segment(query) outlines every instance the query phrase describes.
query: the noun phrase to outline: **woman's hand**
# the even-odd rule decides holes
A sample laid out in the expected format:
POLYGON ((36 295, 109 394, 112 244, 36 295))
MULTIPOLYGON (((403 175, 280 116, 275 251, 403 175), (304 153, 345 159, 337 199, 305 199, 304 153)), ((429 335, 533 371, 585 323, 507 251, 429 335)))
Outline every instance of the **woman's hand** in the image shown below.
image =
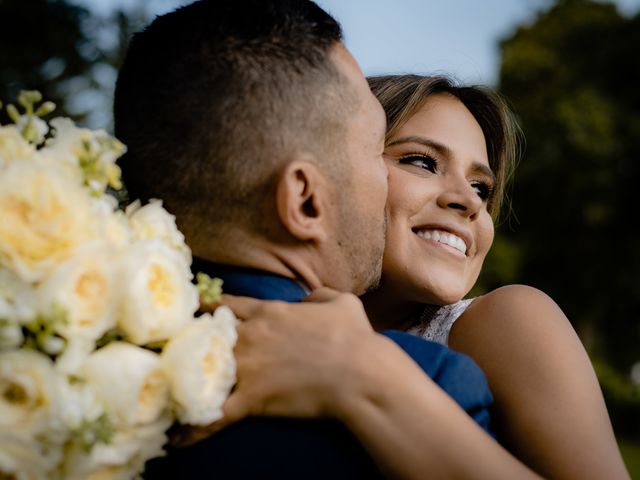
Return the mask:
MULTIPOLYGON (((288 303, 277 301, 264 301, 246 297, 223 295, 223 303, 230 307, 242 322, 238 327, 238 339, 235 349, 237 365, 237 385, 223 406, 224 418, 207 427, 183 429, 180 436, 173 436, 173 444, 187 445, 207 436, 229 424, 251 415, 299 417, 339 417, 347 396, 360 387, 367 377, 363 372, 368 366, 366 361, 381 342, 387 341, 373 331, 359 299, 352 294, 340 293, 325 287, 315 291, 301 303, 288 303)), ((211 310, 208 305, 201 305, 201 311, 211 310)))
POLYGON ((336 399, 350 382, 358 382, 354 371, 362 366, 360 353, 375 336, 359 299, 353 295, 341 293, 328 289, 322 289, 311 294, 304 303, 287 303, 275 301, 264 301, 243 297, 225 296, 224 301, 244 322, 238 326, 238 341, 235 348, 238 381, 235 389, 224 406, 225 422, 230 423, 250 415, 300 417, 335 416, 336 399))

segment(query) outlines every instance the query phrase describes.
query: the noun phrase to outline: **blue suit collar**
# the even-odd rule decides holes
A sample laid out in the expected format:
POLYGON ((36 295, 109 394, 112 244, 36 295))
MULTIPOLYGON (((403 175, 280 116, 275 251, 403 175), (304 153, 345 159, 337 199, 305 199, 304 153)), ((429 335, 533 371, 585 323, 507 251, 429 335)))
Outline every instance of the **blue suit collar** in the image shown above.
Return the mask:
POLYGON ((223 292, 231 294, 269 300, 280 300, 290 302, 299 302, 310 293, 296 280, 261 270, 211 262, 198 258, 193 258, 192 269, 193 273, 202 272, 212 277, 223 279, 223 292))

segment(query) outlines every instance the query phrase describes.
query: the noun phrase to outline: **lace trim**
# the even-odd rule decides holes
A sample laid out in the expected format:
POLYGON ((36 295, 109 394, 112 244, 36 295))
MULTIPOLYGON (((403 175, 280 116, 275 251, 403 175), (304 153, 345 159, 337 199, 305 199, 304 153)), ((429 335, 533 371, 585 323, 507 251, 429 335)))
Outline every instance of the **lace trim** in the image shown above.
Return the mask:
POLYGON ((448 346, 448 337, 452 327, 455 322, 469 306, 474 299, 463 299, 453 304, 442 306, 427 305, 414 326, 408 329, 408 333, 448 346))

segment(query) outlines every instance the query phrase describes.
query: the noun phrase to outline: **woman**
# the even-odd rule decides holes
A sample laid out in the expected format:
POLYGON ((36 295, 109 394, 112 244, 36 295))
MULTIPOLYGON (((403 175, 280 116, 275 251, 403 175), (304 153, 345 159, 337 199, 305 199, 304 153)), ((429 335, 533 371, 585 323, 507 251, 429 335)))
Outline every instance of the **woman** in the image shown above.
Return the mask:
POLYGON ((472 357, 484 370, 495 398, 494 425, 499 441, 511 454, 505 451, 474 424, 392 344, 368 331, 357 303, 351 296, 322 290, 311 297, 321 303, 286 305, 236 298, 228 301, 241 318, 246 318, 245 333, 253 326, 252 347, 238 353, 252 357, 253 376, 246 379, 252 390, 236 390, 226 406, 227 423, 249 414, 328 415, 337 417, 350 428, 390 476, 421 478, 428 474, 434 477, 523 478, 535 472, 547 478, 628 478, 617 447, 599 387, 587 355, 563 313, 551 299, 538 290, 519 285, 504 287, 476 299, 461 301, 474 284, 493 239, 493 219, 497 217, 517 149, 515 123, 499 98, 488 90, 472 87, 457 87, 445 78, 408 75, 371 78, 370 85, 387 113, 388 125, 385 152, 389 173, 387 242, 380 288, 362 298, 374 329, 404 329, 446 344, 472 357), (384 349, 386 364, 373 371, 367 359, 384 349), (297 324, 301 336, 296 343, 289 340, 297 324), (305 354, 313 343, 316 355, 305 354), (271 368, 257 368, 261 360, 271 368), (392 394, 381 392, 383 384, 392 394))
POLYGON ((459 301, 472 288, 493 239, 493 219, 497 219, 505 188, 517 149, 514 122, 500 99, 484 89, 454 87, 447 79, 410 76, 372 78, 369 83, 388 115, 388 131, 385 152, 389 166, 388 229, 381 287, 363 299, 374 328, 402 328, 440 342, 471 356, 484 370, 495 398, 494 427, 502 444, 538 473, 551 478, 613 478, 624 471, 602 397, 588 357, 564 314, 551 299, 538 290, 520 285, 506 286, 474 300, 459 301), (440 310, 432 306, 454 304, 440 310))

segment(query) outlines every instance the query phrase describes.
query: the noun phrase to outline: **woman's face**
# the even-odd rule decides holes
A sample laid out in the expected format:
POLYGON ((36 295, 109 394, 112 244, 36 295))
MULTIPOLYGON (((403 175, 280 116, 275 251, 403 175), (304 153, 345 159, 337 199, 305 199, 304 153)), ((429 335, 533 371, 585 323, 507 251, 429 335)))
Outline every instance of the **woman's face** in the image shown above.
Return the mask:
POLYGON ((492 243, 494 234, 493 222, 486 207, 496 181, 489 165, 484 135, 479 124, 463 104, 456 98, 447 94, 436 94, 429 97, 422 108, 388 141, 384 156, 389 167, 388 220, 387 240, 383 266, 382 288, 399 300, 435 304, 453 303, 466 295, 476 281, 484 259, 492 243))

